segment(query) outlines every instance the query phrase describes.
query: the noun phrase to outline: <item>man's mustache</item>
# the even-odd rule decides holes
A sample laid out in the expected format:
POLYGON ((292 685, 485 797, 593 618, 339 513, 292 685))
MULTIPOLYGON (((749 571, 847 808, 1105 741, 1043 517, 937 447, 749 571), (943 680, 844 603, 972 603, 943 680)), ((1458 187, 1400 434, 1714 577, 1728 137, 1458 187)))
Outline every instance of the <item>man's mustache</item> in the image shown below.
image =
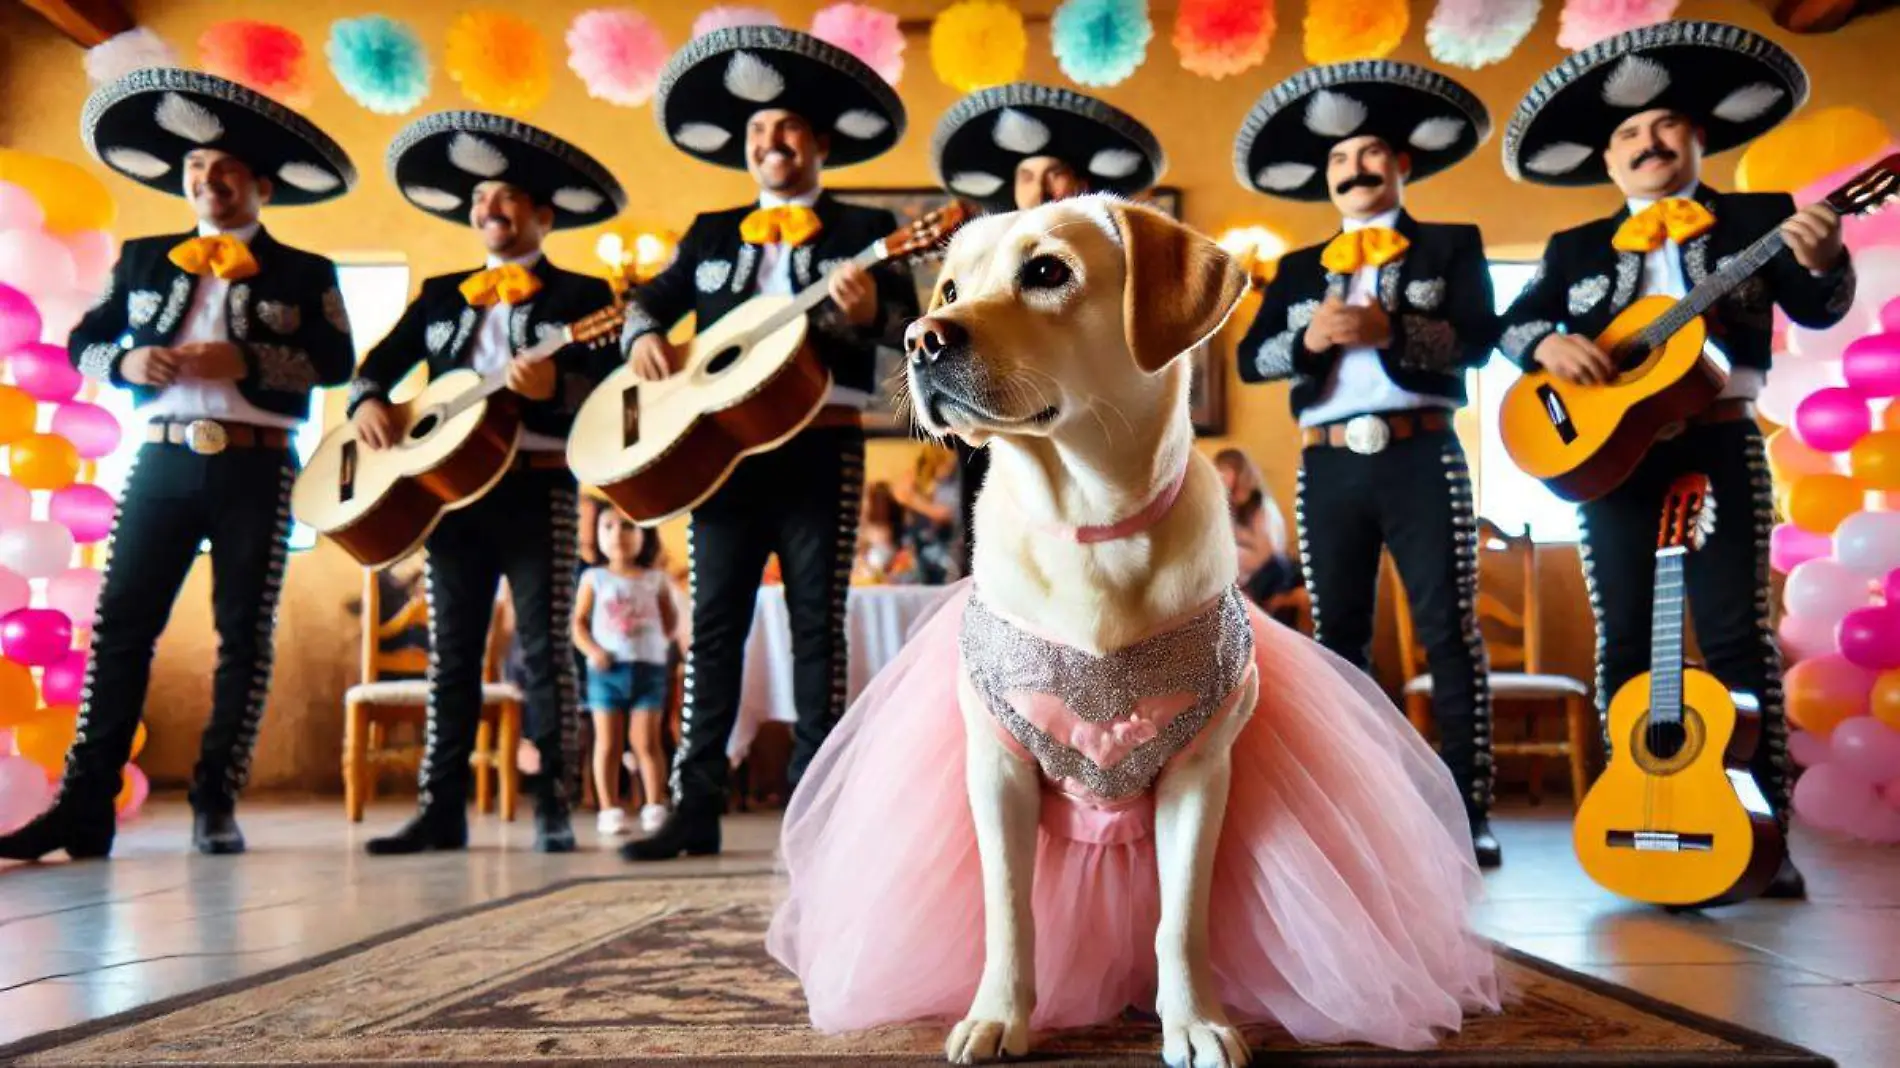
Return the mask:
POLYGON ((760 152, 759 157, 760 161, 776 156, 782 158, 788 162, 794 159, 795 155, 789 147, 780 145, 774 145, 760 152))
POLYGON ((1381 175, 1370 173, 1360 173, 1343 180, 1335 186, 1335 195, 1342 195, 1356 188, 1376 189, 1382 187, 1385 183, 1381 175))
POLYGON ((209 191, 226 197, 231 191, 229 186, 219 181, 206 181, 198 184, 195 192, 202 192, 209 191))
POLYGON ((485 226, 490 223, 499 223, 508 226, 512 226, 512 222, 508 217, 498 214, 491 214, 482 219, 482 225, 485 226))
POLYGON ((1678 157, 1677 153, 1661 146, 1652 146, 1639 153, 1631 162, 1631 169, 1639 168, 1651 159, 1655 159, 1667 162, 1675 162, 1678 157))

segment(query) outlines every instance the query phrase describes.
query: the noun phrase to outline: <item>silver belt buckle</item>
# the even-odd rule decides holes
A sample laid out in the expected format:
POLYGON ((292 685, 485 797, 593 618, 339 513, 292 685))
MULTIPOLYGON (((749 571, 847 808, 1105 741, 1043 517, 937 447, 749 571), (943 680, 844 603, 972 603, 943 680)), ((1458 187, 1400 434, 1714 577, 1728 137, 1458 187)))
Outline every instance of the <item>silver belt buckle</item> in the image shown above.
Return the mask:
POLYGON ((227 432, 223 425, 213 420, 201 419, 190 422, 185 428, 185 445, 195 453, 206 456, 219 454, 227 448, 229 441, 227 432))
POLYGON ((1385 420, 1376 415, 1366 414, 1355 417, 1347 422, 1345 429, 1345 442, 1348 449, 1356 454, 1370 456, 1382 452, 1391 441, 1391 430, 1385 420))

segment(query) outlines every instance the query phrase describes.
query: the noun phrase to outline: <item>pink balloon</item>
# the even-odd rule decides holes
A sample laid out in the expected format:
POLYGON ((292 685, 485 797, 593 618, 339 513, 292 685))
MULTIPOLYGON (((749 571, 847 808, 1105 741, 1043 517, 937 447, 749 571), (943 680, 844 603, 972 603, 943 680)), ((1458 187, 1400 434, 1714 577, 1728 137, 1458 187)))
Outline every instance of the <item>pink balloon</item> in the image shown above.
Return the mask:
POLYGON ((1792 614, 1783 614, 1777 629, 1784 658, 1791 664, 1835 652, 1835 624, 1823 619, 1814 619, 1792 614))
MULTIPOLYGON (((1789 733, 1788 744, 1789 754, 1800 767, 1813 767, 1827 762, 1830 756, 1830 747, 1829 740, 1801 730, 1794 730, 1789 733)), ((50 704, 54 700, 47 695, 46 699, 50 704)))
POLYGON ((1783 590, 1783 602, 1788 613, 1837 624, 1848 613, 1869 605, 1871 598, 1871 585, 1866 577, 1830 559, 1816 558, 1802 563, 1790 572, 1783 590))
POLYGON ((57 522, 34 520, 0 531, 0 567, 5 567, 29 579, 50 577, 69 567, 75 539, 66 528, 57 522))
POLYGON ((30 604, 32 594, 31 587, 27 579, 5 568, 0 568, 0 617, 15 610, 26 607, 30 604))
POLYGON ((108 492, 96 485, 76 483, 52 494, 49 505, 49 516, 51 520, 64 526, 70 533, 75 542, 83 544, 96 542, 110 535, 116 514, 116 503, 108 492))
POLYGON ((60 240, 41 230, 17 230, 0 230, 0 281, 18 288, 35 297, 66 292, 74 287, 76 279, 72 255, 60 240))
POLYGON ((68 617, 74 627, 90 627, 96 619, 96 609, 103 578, 97 569, 81 567, 70 569, 50 579, 47 586, 46 605, 68 617))
POLYGON ((80 703, 89 655, 85 650, 73 649, 59 659, 45 666, 41 678, 41 698, 46 705, 76 705, 80 703))
POLYGON ((1837 634, 1838 647, 1843 657, 1858 666, 1875 671, 1884 671, 1900 667, 1900 605, 1890 604, 1882 606, 1861 608, 1846 614, 1840 622, 1837 634))
POLYGON ((13 731, 10 729, 0 729, 0 758, 12 754, 13 750, 13 731))
POLYGON ((1869 783, 1882 783, 1900 774, 1900 733, 1870 716, 1859 716, 1844 721, 1837 725, 1828 740, 1832 764, 1838 764, 1842 770, 1869 783))
POLYGON ((9 358, 8 363, 14 382, 25 392, 39 401, 57 403, 71 400, 84 383, 83 377, 70 363, 67 352, 63 348, 42 342, 32 342, 17 349, 9 358))
POLYGON ((1864 337, 1848 345, 1843 357, 1843 373, 1849 388, 1868 398, 1882 398, 1900 395, 1900 332, 1884 332, 1864 337))
POLYGON ((72 623, 62 612, 43 608, 24 608, 15 611, 0 619, 0 651, 9 659, 26 666, 45 666, 63 658, 72 648, 72 623))
POLYGON ((1757 401, 1762 413, 1772 421, 1783 426, 1792 425, 1796 408, 1805 397, 1818 389, 1842 385, 1844 381, 1840 362, 1836 359, 1782 364, 1778 358, 1757 401))
POLYGON ((1828 557, 1832 550, 1832 541, 1829 536, 1804 530, 1791 523, 1780 523, 1771 530, 1770 551, 1771 565, 1775 571, 1788 574, 1807 561, 1828 557))
POLYGON ((118 813, 118 820, 121 825, 135 819, 141 814, 143 805, 149 797, 150 787, 148 778, 137 765, 127 764, 122 771, 131 789, 131 794, 124 809, 118 813))
POLYGON ((1788 352, 1804 363, 1831 362, 1839 360, 1849 344, 1873 330, 1877 321, 1875 315, 1871 310, 1857 304, 1848 310, 1840 322, 1831 327, 1817 330, 1791 324, 1787 336, 1788 352))
POLYGON ((20 525, 31 520, 32 504, 31 492, 8 476, 0 475, 0 530, 20 525))
POLYGON ((12 182, 0 182, 0 230, 10 230, 15 229, 37 231, 44 227, 45 215, 37 200, 26 188, 12 182))
POLYGON ((1893 606, 1900 605, 1900 568, 1897 568, 1887 574, 1883 583, 1883 594, 1888 605, 1893 606))
POLYGON ((42 331, 40 340, 64 349, 71 332, 81 321, 93 302, 93 298, 76 291, 70 291, 65 293, 45 295, 37 303, 43 319, 42 331))
POLYGON ((1888 333, 1900 333, 1900 297, 1895 297, 1884 305, 1880 312, 1880 323, 1882 331, 1888 333))
POLYGON ((1794 420, 1795 432, 1808 447, 1824 452, 1840 452, 1850 448, 1871 429, 1872 417, 1866 401, 1856 393, 1846 388, 1828 387, 1810 394, 1796 405, 1794 420))
POLYGON ((1848 833, 1858 838, 1880 844, 1900 844, 1900 811, 1885 805, 1875 805, 1865 812, 1857 823, 1848 829, 1848 833))
POLYGON ((1859 823, 1870 809, 1880 806, 1880 801, 1870 783, 1830 763, 1807 768, 1796 781, 1793 797, 1793 809, 1804 820, 1822 829, 1844 831, 1859 823))
POLYGON ((53 800, 53 789, 45 772, 37 765, 21 756, 0 756, 0 834, 10 833, 20 828, 44 811, 53 800))
POLYGON ((111 454, 118 446, 122 437, 121 428, 112 413, 99 405, 76 401, 60 405, 54 414, 50 428, 52 433, 65 437, 71 442, 82 459, 95 459, 111 454))
POLYGON ((42 328, 42 319, 32 299, 25 292, 0 282, 0 353, 10 352, 25 343, 39 339, 42 328))
POLYGON ((73 259, 78 288, 84 292, 90 300, 103 289, 108 278, 116 255, 115 243, 111 234, 102 230, 84 230, 67 235, 62 239, 73 259))

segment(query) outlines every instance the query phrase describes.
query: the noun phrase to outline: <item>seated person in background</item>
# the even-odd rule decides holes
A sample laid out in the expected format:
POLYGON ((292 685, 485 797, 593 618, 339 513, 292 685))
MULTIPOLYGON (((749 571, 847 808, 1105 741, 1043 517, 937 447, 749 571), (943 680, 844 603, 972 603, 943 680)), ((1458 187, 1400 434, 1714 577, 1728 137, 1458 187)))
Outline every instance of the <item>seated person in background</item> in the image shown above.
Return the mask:
POLYGON ((890 483, 880 481, 872 484, 866 490, 860 521, 858 542, 852 577, 853 585, 897 584, 915 581, 915 559, 901 543, 906 521, 904 509, 897 503, 890 483))
POLYGON ((1217 454, 1214 461, 1227 491, 1239 559, 1239 584, 1248 597, 1282 622, 1292 626, 1291 595, 1302 585, 1298 570, 1287 552, 1288 535, 1283 515, 1276 504, 1268 500, 1260 471, 1249 455, 1239 448, 1226 448, 1217 454))
POLYGON ((378 677, 385 681, 419 680, 427 677, 429 658, 428 606, 423 583, 423 555, 416 554, 376 574, 379 617, 375 625, 378 651, 386 659, 378 677))
POLYGON ((926 585, 941 585, 960 577, 960 517, 961 500, 956 452, 940 446, 925 445, 919 455, 909 479, 891 487, 892 494, 907 516, 902 539, 916 560, 916 582, 926 585))

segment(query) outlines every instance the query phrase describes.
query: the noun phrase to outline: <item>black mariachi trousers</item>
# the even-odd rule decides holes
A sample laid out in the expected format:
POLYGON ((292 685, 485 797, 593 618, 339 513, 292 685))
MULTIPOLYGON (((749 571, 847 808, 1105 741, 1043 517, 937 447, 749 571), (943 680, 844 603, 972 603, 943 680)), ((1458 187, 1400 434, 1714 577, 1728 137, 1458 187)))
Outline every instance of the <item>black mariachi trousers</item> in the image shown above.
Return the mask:
POLYGON ((809 429, 778 449, 743 460, 726 484, 693 513, 688 535, 693 635, 686 664, 682 741, 673 764, 672 788, 675 799, 723 806, 730 769, 726 751, 738 711, 745 648, 765 564, 774 552, 779 559, 791 629, 796 724, 788 780, 794 787, 845 709, 848 683, 845 613, 863 495, 865 438, 860 428, 809 429))
POLYGON ((213 615, 219 639, 210 718, 203 734, 190 793, 195 808, 228 811, 245 785, 271 678, 275 616, 283 582, 290 528, 289 493, 297 471, 295 456, 286 449, 230 448, 216 455, 200 455, 179 444, 149 443, 142 446, 130 471, 115 521, 79 713, 77 736, 67 760, 65 789, 116 796, 146 701, 155 646, 202 545, 210 543, 213 615))
POLYGON ((1440 738, 1440 752, 1473 819, 1488 815, 1494 785, 1488 660, 1475 609, 1478 582, 1477 531, 1470 476, 1462 449, 1452 431, 1441 429, 1394 441, 1377 454, 1361 455, 1340 447, 1316 446, 1304 449, 1296 509, 1300 546, 1318 642, 1362 670, 1369 668, 1382 547, 1390 551, 1398 568, 1432 680, 1432 707, 1440 738))

